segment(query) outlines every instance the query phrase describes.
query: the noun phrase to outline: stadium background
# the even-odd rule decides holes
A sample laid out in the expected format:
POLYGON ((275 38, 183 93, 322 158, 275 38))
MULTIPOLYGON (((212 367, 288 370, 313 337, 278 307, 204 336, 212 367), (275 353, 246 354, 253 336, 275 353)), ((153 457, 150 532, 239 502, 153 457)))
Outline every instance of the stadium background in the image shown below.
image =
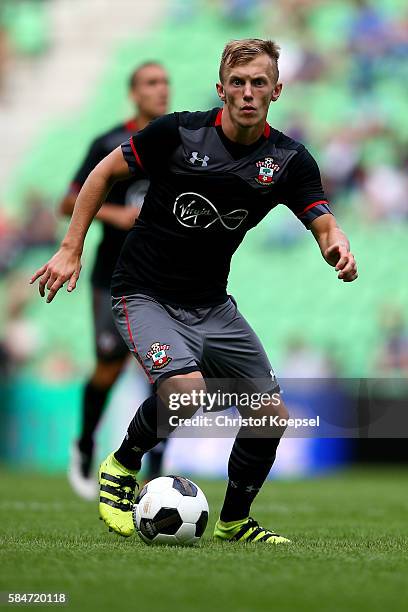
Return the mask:
MULTIPOLYGON (((259 36, 275 38, 282 48, 281 75, 285 87, 280 103, 272 105, 269 121, 277 128, 306 143, 320 164, 324 184, 336 215, 351 240, 360 270, 360 279, 351 285, 337 282, 332 269, 325 265, 313 240, 282 206, 250 234, 234 259, 229 289, 264 342, 278 377, 405 378, 408 372, 408 285, 406 281, 406 239, 408 213, 407 144, 408 13, 404 2, 295 0, 268 2, 241 0, 131 2, 116 0, 114 12, 105 0, 2 0, 0 16, 0 125, 2 140, 0 171, 0 278, 1 422, 0 457, 6 464, 24 469, 64 471, 70 443, 78 427, 80 388, 92 366, 92 329, 88 278, 100 228, 94 223, 87 240, 80 286, 71 297, 62 292, 50 307, 27 285, 31 273, 53 253, 67 226, 55 210, 91 139, 130 114, 126 101, 127 77, 136 65, 150 58, 164 63, 172 78, 171 110, 206 109, 218 104, 214 88, 221 49, 230 38, 259 36)), ((406 451, 395 452, 399 444, 343 442, 284 441, 276 474, 304 475, 361 457, 380 460, 406 458, 406 451)), ((115 389, 99 437, 101 455, 121 438, 127 422, 145 392, 144 383, 133 363, 115 389)), ((191 442, 183 440, 170 445, 166 468, 214 476, 223 474, 231 440, 191 442)))
MULTIPOLYGON (((275 482, 266 485, 254 504, 254 518, 290 537, 293 543, 283 550, 212 542, 211 534, 224 493, 225 464, 231 440, 176 441, 167 452, 166 470, 194 474, 209 500, 209 525, 198 549, 148 548, 136 537, 125 540, 110 534, 98 520, 95 505, 74 497, 65 476, 69 446, 78 428, 80 388, 93 366, 89 276, 100 229, 95 223, 87 240, 80 283, 73 296, 63 292, 48 306, 27 283, 33 271, 52 254, 67 225, 56 214, 56 208, 92 137, 130 115, 126 97, 126 80, 134 66, 148 59, 161 60, 170 72, 173 89, 171 110, 205 109, 217 104, 214 86, 221 49, 229 38, 268 35, 282 46, 281 72, 285 87, 280 103, 272 105, 270 123, 306 143, 318 160, 333 208, 352 243, 361 277, 353 284, 341 284, 322 259, 313 239, 282 206, 249 235, 234 259, 230 290, 262 339, 279 377, 339 377, 359 387, 379 377, 386 409, 407 407, 404 397, 395 396, 396 381, 408 380, 408 285, 406 281, 408 93, 408 13, 405 0, 264 0, 0 0, 0 591, 0 606, 6 592, 67 592, 71 609, 108 611, 133 604, 159 612, 225 610, 240 612, 331 610, 354 612, 405 612, 407 599, 407 445, 405 439, 324 440, 286 439, 281 444, 275 482)), ((145 389, 133 363, 116 388, 98 438, 100 455, 116 444, 145 389)), ((326 408, 333 406, 331 394, 319 398, 326 408)))

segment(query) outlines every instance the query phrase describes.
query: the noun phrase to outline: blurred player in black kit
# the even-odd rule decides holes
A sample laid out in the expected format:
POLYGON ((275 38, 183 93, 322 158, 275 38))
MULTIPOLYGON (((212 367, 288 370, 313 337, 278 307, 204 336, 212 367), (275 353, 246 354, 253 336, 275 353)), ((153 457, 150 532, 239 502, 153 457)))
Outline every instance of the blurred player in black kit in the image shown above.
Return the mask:
MULTIPOLYGON (((91 279, 93 298, 93 317, 94 321, 96 365, 94 371, 85 385, 82 400, 82 423, 79 438, 73 444, 68 476, 73 489, 83 498, 95 499, 97 491, 96 479, 92 473, 92 462, 94 454, 94 435, 107 401, 109 393, 123 369, 129 354, 127 346, 117 330, 112 317, 110 288, 112 275, 121 249, 128 232, 134 224, 140 211, 149 183, 145 176, 137 177, 115 184, 95 218, 102 222, 103 233, 97 252, 91 279)), ((61 213, 68 216, 72 215, 77 196, 88 176, 101 160, 132 135, 147 126, 152 120, 161 116, 167 112, 169 96, 168 77, 163 67, 155 62, 145 62, 132 73, 129 83, 129 97, 136 110, 136 116, 101 135, 93 141, 83 162, 72 182, 68 193, 60 204, 61 213)), ((162 442, 149 454, 148 477, 153 478, 160 474, 164 446, 162 442)))

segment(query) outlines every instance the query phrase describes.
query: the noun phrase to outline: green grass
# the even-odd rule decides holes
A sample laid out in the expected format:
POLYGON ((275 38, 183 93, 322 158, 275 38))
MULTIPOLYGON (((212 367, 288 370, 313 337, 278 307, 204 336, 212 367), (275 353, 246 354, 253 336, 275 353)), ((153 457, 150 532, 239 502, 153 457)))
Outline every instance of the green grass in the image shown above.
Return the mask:
POLYGON ((268 483, 253 508, 253 514, 258 520, 292 538, 293 543, 285 548, 235 544, 219 544, 211 541, 212 528, 222 499, 224 486, 219 482, 200 482, 210 503, 210 522, 200 546, 196 548, 147 547, 136 537, 125 540, 107 532, 97 517, 95 506, 74 499, 63 477, 41 476, 1 471, 0 530, 1 553, 0 591, 67 592, 70 598, 69 607, 74 610, 119 610, 130 609, 160 611, 222 611, 246 612, 274 610, 373 611, 401 611, 407 609, 408 589, 407 583, 408 567, 407 550, 408 470, 374 469, 370 471, 353 471, 311 481, 268 483))

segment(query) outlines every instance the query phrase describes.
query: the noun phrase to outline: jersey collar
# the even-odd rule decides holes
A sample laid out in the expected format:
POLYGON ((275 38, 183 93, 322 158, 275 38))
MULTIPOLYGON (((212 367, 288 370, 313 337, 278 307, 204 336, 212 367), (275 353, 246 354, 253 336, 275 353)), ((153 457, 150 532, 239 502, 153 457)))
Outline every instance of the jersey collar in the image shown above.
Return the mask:
POLYGON ((125 123, 125 129, 132 134, 138 131, 138 127, 136 119, 131 119, 125 123))
MULTIPOLYGON (((215 119, 214 126, 221 126, 223 109, 221 108, 220 108, 217 114, 215 119)), ((270 134, 271 128, 267 121, 266 123, 265 121, 265 126, 263 134, 264 138, 268 138, 270 134)))

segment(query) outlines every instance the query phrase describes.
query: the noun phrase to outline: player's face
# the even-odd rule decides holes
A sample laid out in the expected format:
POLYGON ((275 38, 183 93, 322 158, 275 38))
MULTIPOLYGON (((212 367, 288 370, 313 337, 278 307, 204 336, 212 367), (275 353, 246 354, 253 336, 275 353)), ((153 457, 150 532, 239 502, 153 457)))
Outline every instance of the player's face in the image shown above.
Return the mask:
POLYGON ((140 113, 152 119, 161 116, 167 112, 169 97, 169 83, 167 74, 163 68, 159 66, 147 66, 140 71, 137 81, 131 92, 131 98, 140 113))
POLYGON ((226 68, 224 72, 224 82, 217 85, 218 95, 228 108, 231 120, 241 128, 249 128, 265 121, 271 101, 276 101, 281 93, 282 85, 277 83, 271 59, 268 55, 262 54, 246 64, 226 68))

